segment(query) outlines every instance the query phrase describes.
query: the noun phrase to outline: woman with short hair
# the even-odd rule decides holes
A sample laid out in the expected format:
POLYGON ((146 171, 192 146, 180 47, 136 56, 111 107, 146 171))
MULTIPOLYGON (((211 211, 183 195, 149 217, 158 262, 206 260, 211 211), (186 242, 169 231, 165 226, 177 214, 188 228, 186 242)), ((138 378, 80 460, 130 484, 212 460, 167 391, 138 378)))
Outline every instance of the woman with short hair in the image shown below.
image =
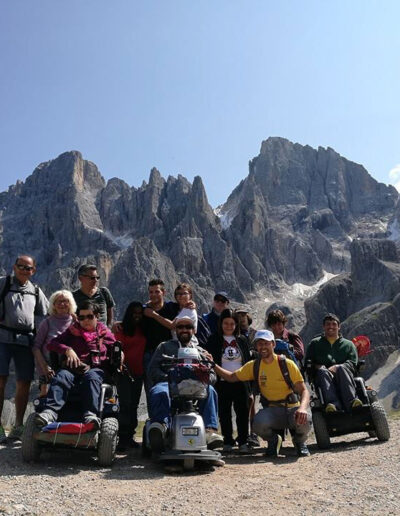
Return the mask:
POLYGON ((75 301, 71 292, 67 290, 58 290, 51 295, 49 302, 48 317, 43 320, 40 325, 37 332, 33 348, 33 352, 39 372, 39 379, 40 397, 46 396, 48 389, 48 384, 55 373, 50 360, 50 354, 47 348, 49 342, 67 329, 75 319, 76 305, 75 301))

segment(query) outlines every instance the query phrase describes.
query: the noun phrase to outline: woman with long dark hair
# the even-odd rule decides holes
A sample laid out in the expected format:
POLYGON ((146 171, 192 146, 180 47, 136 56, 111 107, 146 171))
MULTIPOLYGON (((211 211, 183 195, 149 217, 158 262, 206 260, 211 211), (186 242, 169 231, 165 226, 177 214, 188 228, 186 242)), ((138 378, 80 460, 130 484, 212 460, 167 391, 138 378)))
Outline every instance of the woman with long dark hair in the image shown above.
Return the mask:
POLYGON ((146 339, 143 330, 143 317, 144 309, 142 304, 138 301, 133 301, 127 306, 121 325, 121 329, 115 332, 116 339, 122 343, 122 347, 124 354, 124 363, 126 366, 129 374, 125 374, 119 375, 117 387, 118 389, 120 405, 119 422, 119 449, 123 449, 128 446, 135 447, 139 446, 134 437, 135 432, 138 422, 137 412, 142 390, 144 372, 143 361, 146 339))
MULTIPOLYGON (((224 452, 230 452, 235 444, 233 436, 233 429, 231 412, 233 407, 235 412, 238 435, 236 439, 241 453, 248 453, 250 449, 247 443, 249 427, 249 386, 245 383, 229 383, 219 378, 216 388, 218 395, 219 418, 224 439, 224 452)), ((210 336, 206 348, 212 355, 215 363, 229 371, 235 371, 251 359, 247 339, 239 335, 239 326, 237 318, 232 309, 227 308, 221 313, 218 325, 218 333, 210 336)))

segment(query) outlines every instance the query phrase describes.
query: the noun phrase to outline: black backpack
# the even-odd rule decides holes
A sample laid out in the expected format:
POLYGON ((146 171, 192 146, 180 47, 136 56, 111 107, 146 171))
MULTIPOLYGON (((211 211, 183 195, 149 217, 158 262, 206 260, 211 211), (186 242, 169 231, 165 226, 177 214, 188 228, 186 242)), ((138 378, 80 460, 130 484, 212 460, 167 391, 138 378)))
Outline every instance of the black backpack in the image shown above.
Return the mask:
POLYGON ((253 393, 254 397, 260 394, 260 400, 263 407, 278 405, 286 405, 296 403, 299 399, 298 395, 294 391, 294 385, 290 377, 290 376, 285 355, 278 355, 278 363, 283 377, 287 385, 292 392, 284 399, 271 401, 267 400, 261 393, 259 385, 259 372, 260 368, 261 358, 257 358, 254 362, 253 367, 253 374, 254 378, 253 385, 253 393))

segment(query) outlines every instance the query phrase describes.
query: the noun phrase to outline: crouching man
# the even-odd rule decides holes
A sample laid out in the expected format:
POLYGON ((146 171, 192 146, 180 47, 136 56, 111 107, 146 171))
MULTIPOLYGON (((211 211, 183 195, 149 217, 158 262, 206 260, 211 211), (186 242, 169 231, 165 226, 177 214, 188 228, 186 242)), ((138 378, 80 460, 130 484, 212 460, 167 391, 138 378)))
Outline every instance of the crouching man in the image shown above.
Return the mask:
MULTIPOLYGON (((150 403, 149 412, 151 421, 151 425, 149 431, 149 438, 153 450, 162 450, 165 433, 169 427, 171 415, 171 400, 169 395, 168 380, 167 372, 162 367, 162 363, 166 361, 164 355, 172 357, 177 357, 179 348, 184 347, 196 347, 203 359, 208 357, 207 352, 192 342, 191 339, 195 331, 194 325, 192 319, 187 316, 182 317, 178 316, 175 321, 176 338, 159 344, 153 356, 149 366, 150 392, 150 403)), ((203 419, 206 430, 206 438, 208 449, 214 449, 223 446, 223 440, 221 436, 216 433, 218 426, 218 400, 216 391, 210 384, 207 388, 208 394, 207 398, 200 401, 198 406, 200 414, 203 419)))
POLYGON ((255 415, 252 428, 255 433, 268 442, 267 456, 278 456, 282 441, 279 431, 289 427, 292 434, 294 446, 299 457, 309 456, 309 451, 306 444, 306 440, 310 430, 310 419, 307 411, 310 397, 302 376, 298 368, 293 361, 274 354, 275 343, 274 334, 267 330, 258 330, 254 337, 254 344, 260 358, 249 362, 234 372, 230 372, 217 365, 215 367, 216 373, 225 380, 230 382, 255 380, 255 384, 260 393, 260 399, 263 408, 255 415))

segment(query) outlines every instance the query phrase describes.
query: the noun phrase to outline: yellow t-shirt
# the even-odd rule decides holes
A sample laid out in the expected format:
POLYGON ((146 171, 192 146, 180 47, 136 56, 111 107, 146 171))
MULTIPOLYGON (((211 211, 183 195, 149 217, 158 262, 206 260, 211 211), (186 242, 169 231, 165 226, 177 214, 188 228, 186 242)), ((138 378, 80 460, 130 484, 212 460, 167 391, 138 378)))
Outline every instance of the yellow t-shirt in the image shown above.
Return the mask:
MULTIPOLYGON (((259 386, 261 394, 268 400, 271 402, 284 399, 292 392, 285 381, 278 363, 278 356, 274 354, 274 360, 272 363, 268 364, 263 361, 260 362, 259 377, 259 386)), ((244 381, 254 380, 253 370, 255 361, 254 360, 247 363, 235 372, 235 373, 239 380, 244 381)), ((304 381, 303 377, 295 363, 291 360, 287 358, 287 363, 289 374, 293 384, 304 381)), ((296 404, 291 404, 288 406, 296 406, 296 404)))

